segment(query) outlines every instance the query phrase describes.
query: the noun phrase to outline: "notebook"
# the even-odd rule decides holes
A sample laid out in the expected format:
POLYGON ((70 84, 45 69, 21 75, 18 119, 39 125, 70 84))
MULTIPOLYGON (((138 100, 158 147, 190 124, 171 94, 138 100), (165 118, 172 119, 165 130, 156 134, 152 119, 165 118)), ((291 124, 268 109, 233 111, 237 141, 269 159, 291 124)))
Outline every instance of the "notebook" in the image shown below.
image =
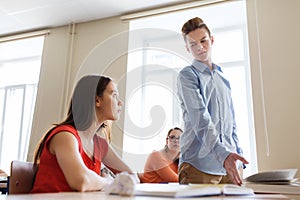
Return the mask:
POLYGON ((137 184, 135 188, 135 195, 140 196, 151 196, 172 197, 176 198, 181 197, 197 197, 208 196, 231 195, 253 195, 254 193, 252 189, 235 185, 227 184, 222 184, 218 185, 214 184, 194 184, 184 185, 172 183, 167 184, 149 183, 143 183, 141 184, 137 184))

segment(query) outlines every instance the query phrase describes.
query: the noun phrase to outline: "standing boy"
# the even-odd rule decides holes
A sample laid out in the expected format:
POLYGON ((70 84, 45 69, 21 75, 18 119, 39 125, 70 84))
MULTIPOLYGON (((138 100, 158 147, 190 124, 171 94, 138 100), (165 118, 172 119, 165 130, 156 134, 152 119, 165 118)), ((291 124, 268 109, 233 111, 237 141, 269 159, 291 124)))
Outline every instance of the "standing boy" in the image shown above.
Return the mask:
POLYGON ((238 143, 238 138, 236 132, 236 126, 231 94, 231 90, 229 82, 225 79, 219 66, 212 62, 211 53, 214 40, 208 27, 200 18, 196 17, 186 22, 182 28, 182 32, 186 45, 187 51, 191 53, 194 59, 192 65, 188 66, 181 70, 178 76, 178 93, 183 113, 184 126, 185 130, 180 139, 181 154, 179 166, 179 182, 183 184, 194 183, 231 183, 241 185, 242 181, 241 175, 243 164, 249 164, 242 156, 242 151, 238 143))

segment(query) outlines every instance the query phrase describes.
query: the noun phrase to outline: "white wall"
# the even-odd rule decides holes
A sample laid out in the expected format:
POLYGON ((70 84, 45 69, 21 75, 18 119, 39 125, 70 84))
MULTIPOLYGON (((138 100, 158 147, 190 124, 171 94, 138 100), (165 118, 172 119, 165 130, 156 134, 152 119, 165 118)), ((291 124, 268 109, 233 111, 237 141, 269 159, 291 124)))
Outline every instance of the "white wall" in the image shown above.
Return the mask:
POLYGON ((51 124, 59 122, 62 117, 62 109, 65 96, 64 95, 66 66, 68 55, 68 27, 62 27, 60 28, 52 29, 50 35, 46 36, 44 45, 44 49, 42 59, 42 64, 40 74, 37 97, 36 102, 35 110, 33 119, 32 130, 28 152, 28 160, 32 160, 35 148, 41 137, 50 127, 51 124))
MULTIPOLYGON (((300 57, 300 53, 299 49, 300 43, 300 28, 299 24, 300 12, 300 1, 296 0, 247 0, 247 4, 249 37, 253 95, 254 101, 255 127, 257 143, 258 163, 259 171, 264 170, 286 168, 300 168, 300 130, 299 132, 300 119, 299 115, 300 111, 300 89, 299 78, 300 70, 298 58, 300 57), (264 122, 263 103, 262 96, 264 98, 266 119, 267 137, 264 122), (260 78, 260 66, 262 74, 262 81, 260 78), (269 149, 267 147, 267 139, 268 137, 269 149), (263 96, 261 90, 262 86, 264 92, 263 96)), ((300 173, 298 172, 297 178, 300 173)))

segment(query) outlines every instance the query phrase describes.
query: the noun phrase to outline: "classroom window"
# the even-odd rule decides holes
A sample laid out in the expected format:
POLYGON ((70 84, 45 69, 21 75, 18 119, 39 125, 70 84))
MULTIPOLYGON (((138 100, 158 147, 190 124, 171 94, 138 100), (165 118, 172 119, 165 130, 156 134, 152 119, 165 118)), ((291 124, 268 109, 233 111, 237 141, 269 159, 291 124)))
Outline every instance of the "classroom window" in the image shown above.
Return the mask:
POLYGON ((125 115, 125 131, 123 147, 123 158, 130 164, 133 157, 138 157, 137 161, 131 167, 138 171, 143 171, 143 167, 148 154, 155 150, 161 149, 165 144, 166 135, 169 129, 175 126, 182 127, 181 111, 178 102, 176 91, 176 81, 177 73, 185 66, 190 65, 191 61, 191 57, 186 51, 184 42, 181 35, 181 26, 189 19, 197 16, 202 18, 211 30, 215 40, 213 47, 213 61, 221 66, 225 74, 231 83, 232 93, 235 109, 238 133, 240 144, 244 151, 244 156, 252 163, 245 169, 245 176, 257 172, 255 137, 253 122, 250 70, 248 55, 246 11, 245 1, 233 1, 181 11, 145 18, 138 19, 130 21, 129 46, 127 73, 127 87, 125 115))
POLYGON ((29 141, 34 110, 41 63, 41 58, 43 46, 44 36, 30 38, 7 42, 0 43, 0 168, 9 173, 11 160, 26 160, 29 141))

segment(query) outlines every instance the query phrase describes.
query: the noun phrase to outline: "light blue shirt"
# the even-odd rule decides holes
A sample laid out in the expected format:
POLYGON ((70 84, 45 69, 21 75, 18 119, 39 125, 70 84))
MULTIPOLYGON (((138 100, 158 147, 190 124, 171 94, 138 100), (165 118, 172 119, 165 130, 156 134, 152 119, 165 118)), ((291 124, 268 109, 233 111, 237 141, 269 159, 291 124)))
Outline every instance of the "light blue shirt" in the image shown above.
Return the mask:
POLYGON ((227 156, 232 152, 242 154, 241 148, 239 147, 233 106, 231 95, 231 90, 229 82, 225 78, 219 66, 213 64, 213 69, 211 72, 209 67, 200 61, 194 60, 191 66, 187 66, 180 71, 177 82, 178 91, 178 95, 183 115, 184 127, 184 132, 180 139, 180 143, 181 155, 179 165, 185 162, 189 163, 199 170, 206 173, 218 175, 225 175, 226 171, 223 167, 223 163, 227 156))

